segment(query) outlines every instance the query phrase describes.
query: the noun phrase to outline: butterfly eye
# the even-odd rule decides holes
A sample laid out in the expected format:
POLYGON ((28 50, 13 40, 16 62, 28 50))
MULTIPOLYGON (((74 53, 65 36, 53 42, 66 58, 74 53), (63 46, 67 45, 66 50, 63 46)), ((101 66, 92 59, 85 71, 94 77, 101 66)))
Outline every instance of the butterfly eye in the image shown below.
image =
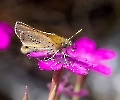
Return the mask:
POLYGON ((62 44, 62 47, 65 48, 69 45, 65 43, 66 44, 62 44))
POLYGON ((26 46, 25 46, 26 49, 30 47, 26 46))

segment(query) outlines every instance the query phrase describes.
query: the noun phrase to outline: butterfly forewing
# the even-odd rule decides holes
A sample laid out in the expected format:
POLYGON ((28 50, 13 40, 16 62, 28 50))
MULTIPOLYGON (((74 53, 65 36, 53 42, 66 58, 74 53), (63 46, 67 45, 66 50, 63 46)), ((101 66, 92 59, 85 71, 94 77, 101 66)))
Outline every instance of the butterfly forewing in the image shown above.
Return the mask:
POLYGON ((21 49, 23 53, 26 53, 34 51, 44 51, 42 50, 49 52, 55 52, 62 47, 63 44, 65 43, 66 39, 62 37, 55 34, 43 32, 44 31, 40 31, 29 26, 21 22, 16 22, 15 27, 15 32, 21 41, 23 45, 21 49))
MULTIPOLYGON (((36 33, 38 32, 28 31, 24 31, 24 34, 23 31, 20 35, 20 38, 23 45, 23 46, 27 46, 28 47, 24 49, 27 49, 27 52, 29 49, 29 52, 34 51, 45 51, 49 52, 52 51, 56 51, 56 47, 52 45, 55 43, 52 43, 51 39, 41 34, 36 33)), ((26 51, 23 49, 22 49, 22 50, 26 51)))
POLYGON ((32 27, 28 25, 18 21, 15 23, 15 32, 18 37, 19 37, 21 32, 28 31, 32 31, 34 29, 32 27))

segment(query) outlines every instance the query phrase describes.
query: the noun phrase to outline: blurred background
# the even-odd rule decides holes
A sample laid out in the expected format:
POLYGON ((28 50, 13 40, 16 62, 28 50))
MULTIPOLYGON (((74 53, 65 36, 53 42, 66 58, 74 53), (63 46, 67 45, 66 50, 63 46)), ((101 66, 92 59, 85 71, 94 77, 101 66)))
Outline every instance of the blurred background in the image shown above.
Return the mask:
MULTIPOLYGON (((40 71, 37 65, 37 59, 30 59, 25 55, 20 52, 21 43, 17 36, 15 35, 14 30, 14 25, 16 21, 20 21, 43 31, 52 32, 65 37, 68 38, 77 32, 78 30, 83 29, 83 31, 72 39, 73 42, 83 36, 86 36, 93 39, 97 42, 98 47, 103 47, 112 49, 116 51, 118 55, 116 59, 108 63, 113 70, 113 74, 109 77, 105 77, 101 75, 92 72, 87 76, 85 88, 89 90, 89 96, 80 99, 83 100, 119 100, 120 86, 120 56, 119 57, 120 49, 120 1, 118 0, 0 0, 0 44, 5 44, 0 46, 0 100, 22 100, 24 93, 26 84, 29 89, 29 100, 47 100, 49 91, 46 84, 51 81, 52 74, 53 72, 40 71)), ((70 100, 69 97, 63 95, 62 100, 70 100)), ((74 81, 74 75, 73 78, 74 81)))

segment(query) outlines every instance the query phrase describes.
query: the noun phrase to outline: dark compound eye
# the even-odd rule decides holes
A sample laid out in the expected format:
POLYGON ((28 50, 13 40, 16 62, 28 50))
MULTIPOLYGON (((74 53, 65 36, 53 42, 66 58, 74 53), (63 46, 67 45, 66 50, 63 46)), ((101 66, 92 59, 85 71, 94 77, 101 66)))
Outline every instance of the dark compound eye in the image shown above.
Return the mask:
POLYGON ((30 48, 27 46, 25 46, 25 48, 30 48))

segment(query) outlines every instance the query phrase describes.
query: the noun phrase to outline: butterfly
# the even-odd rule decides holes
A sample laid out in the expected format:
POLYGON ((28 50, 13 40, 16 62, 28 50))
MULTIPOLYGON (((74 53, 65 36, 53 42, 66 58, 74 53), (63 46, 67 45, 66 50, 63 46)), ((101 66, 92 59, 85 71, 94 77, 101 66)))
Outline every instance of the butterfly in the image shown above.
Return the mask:
MULTIPOLYGON (((71 45, 72 43, 70 39, 74 36, 74 34, 72 37, 68 38, 68 39, 61 36, 59 36, 53 33, 49 33, 41 31, 30 26, 22 22, 17 21, 15 24, 15 32, 18 37, 22 43, 21 52, 25 54, 27 53, 41 51, 39 52, 46 51, 52 53, 56 53, 58 51, 62 48, 66 48, 66 47, 71 45)), ((82 29, 78 31, 75 35, 78 34, 82 29)))

